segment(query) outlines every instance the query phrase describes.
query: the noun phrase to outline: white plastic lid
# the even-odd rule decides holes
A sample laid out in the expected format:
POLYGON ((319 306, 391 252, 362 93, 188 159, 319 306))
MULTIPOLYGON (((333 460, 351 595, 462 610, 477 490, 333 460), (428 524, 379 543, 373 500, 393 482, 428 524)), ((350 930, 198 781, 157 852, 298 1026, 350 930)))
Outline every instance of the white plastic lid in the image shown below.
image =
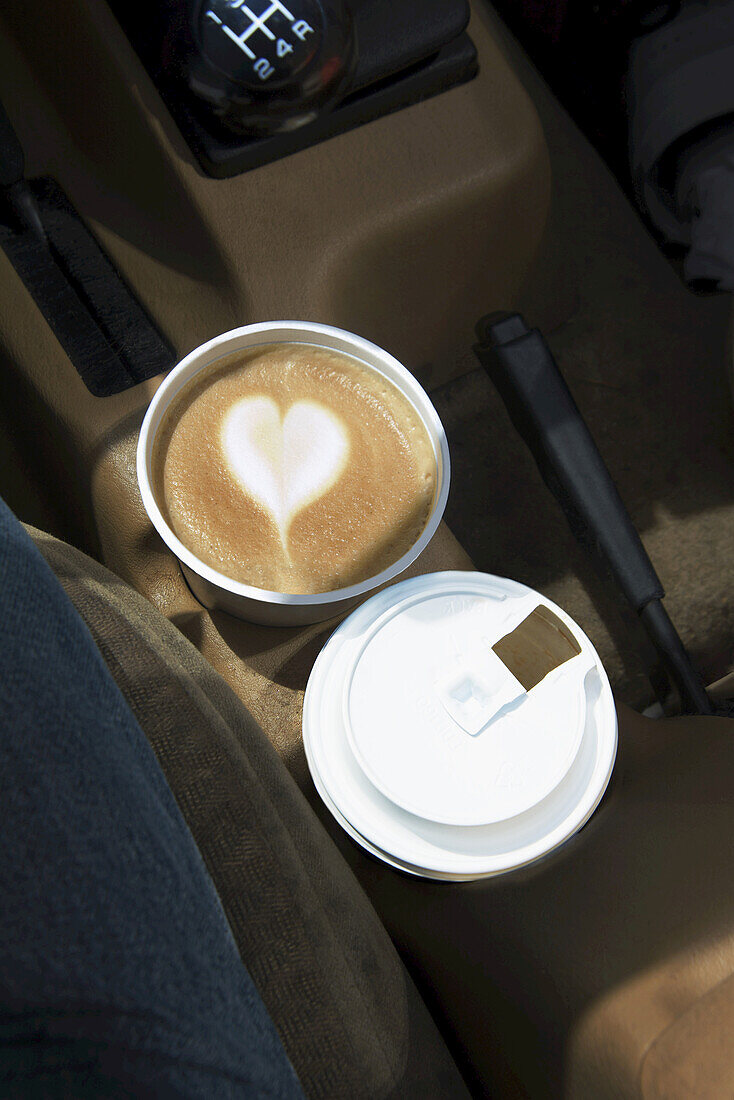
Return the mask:
POLYGON ((350 615, 329 640, 316 661, 306 692, 303 726, 306 752, 316 787, 335 818, 367 850, 401 869, 438 878, 473 878, 509 870, 547 853, 574 833, 592 813, 606 788, 616 753, 616 713, 606 675, 589 640, 563 611, 525 585, 481 573, 436 573, 404 581, 377 594, 350 615), (491 648, 538 607, 550 608, 575 639, 581 652, 561 664, 527 692, 491 648))

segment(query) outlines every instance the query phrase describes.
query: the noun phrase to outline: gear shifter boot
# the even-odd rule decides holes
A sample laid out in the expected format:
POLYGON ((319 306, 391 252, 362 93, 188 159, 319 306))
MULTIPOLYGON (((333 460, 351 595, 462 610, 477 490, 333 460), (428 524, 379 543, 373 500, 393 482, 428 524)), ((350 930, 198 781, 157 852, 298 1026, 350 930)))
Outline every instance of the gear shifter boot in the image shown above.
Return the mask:
POLYGON ((204 172, 222 179, 258 167, 471 79, 477 72, 476 50, 465 32, 470 12, 467 0, 435 0, 418 5, 412 0, 195 0, 190 7, 184 0, 162 0, 142 6, 123 0, 109 0, 112 8, 204 172))

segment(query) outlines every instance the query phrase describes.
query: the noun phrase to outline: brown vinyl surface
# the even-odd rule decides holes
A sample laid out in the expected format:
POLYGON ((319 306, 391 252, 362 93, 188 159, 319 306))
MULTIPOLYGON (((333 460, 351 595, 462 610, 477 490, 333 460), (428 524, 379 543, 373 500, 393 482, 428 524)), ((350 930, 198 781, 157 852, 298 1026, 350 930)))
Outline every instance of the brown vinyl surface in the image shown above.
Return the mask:
POLYGON ((650 720, 620 706, 620 747, 609 791, 588 825, 550 857, 517 873, 474 883, 446 885, 411 879, 364 855, 321 810, 324 821, 390 931, 476 1096, 576 1100, 676 1100, 680 1096, 726 1096, 710 1090, 732 1079, 731 1047, 726 1040, 733 1022, 730 986, 723 985, 734 972, 734 900, 730 886, 734 852, 734 724, 728 719, 650 720))
POLYGON ((697 1001, 661 1034, 647 1052, 642 1069, 642 1090, 645 1100, 687 1100, 694 1095, 699 1100, 718 1100, 732 1093, 731 1037, 734 1020, 734 975, 722 981, 697 1001))

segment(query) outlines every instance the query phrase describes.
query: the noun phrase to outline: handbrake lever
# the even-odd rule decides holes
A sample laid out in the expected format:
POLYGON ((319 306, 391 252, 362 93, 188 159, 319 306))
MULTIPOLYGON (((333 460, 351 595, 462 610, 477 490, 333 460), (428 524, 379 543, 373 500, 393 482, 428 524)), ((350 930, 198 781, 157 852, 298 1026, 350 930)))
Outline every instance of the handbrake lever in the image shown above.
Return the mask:
POLYGON ((532 453, 544 480, 563 510, 573 534, 598 563, 606 565, 643 624, 678 691, 683 713, 712 714, 716 711, 661 601, 665 592, 583 418, 540 331, 529 328, 521 315, 516 313, 491 313, 480 320, 476 327, 479 342, 473 350, 496 387, 514 425, 532 453))

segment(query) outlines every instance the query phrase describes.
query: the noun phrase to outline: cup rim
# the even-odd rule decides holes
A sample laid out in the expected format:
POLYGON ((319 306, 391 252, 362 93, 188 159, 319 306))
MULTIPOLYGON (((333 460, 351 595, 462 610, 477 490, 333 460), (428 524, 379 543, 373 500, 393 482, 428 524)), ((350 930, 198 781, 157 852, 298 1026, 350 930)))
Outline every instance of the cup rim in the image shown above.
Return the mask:
POLYGON ((283 320, 255 323, 229 330, 196 347, 174 366, 161 383, 149 405, 140 429, 136 458, 137 479, 145 509, 159 536, 177 558, 194 573, 216 587, 241 598, 275 606, 304 608, 331 605, 358 598, 384 585, 405 571, 417 558, 432 539, 442 519, 448 497, 450 480, 450 456, 445 430, 429 396, 418 381, 399 360, 374 343, 344 329, 314 322, 283 320), (283 593, 236 581, 203 562, 183 544, 166 521, 155 498, 150 471, 153 443, 165 411, 186 383, 202 370, 232 352, 264 343, 311 343, 342 352, 360 360, 369 368, 383 374, 411 403, 426 427, 433 446, 439 483, 428 520, 416 542, 396 561, 384 570, 350 586, 317 593, 283 593), (310 336, 332 340, 331 344, 306 338, 310 336), (262 341, 248 338, 263 335, 262 341))

